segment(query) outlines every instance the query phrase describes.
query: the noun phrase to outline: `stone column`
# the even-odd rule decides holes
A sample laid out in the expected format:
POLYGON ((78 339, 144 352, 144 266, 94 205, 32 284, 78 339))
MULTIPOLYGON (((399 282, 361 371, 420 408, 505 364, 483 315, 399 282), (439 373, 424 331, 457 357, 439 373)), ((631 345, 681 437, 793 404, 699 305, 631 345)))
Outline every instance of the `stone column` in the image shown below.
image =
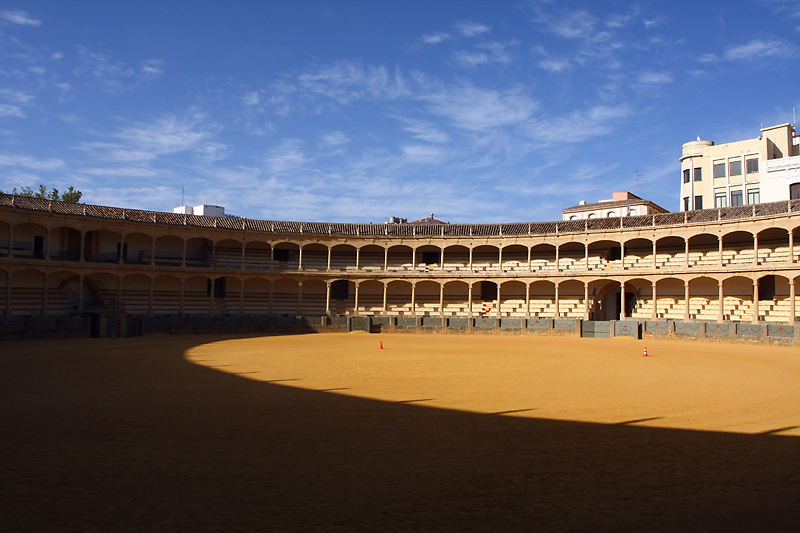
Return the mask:
POLYGON ((354 282, 355 288, 354 301, 354 305, 353 314, 357 316, 358 315, 359 293, 359 282, 354 282))
POLYGON ((627 318, 626 314, 625 303, 625 282, 620 280, 620 320, 627 318))
POLYGON ((360 270, 360 247, 357 247, 356 250, 356 270, 360 270))
MULTIPOLYGON (((625 249, 624 242, 620 242, 620 253, 621 269, 625 271, 625 249)), ((624 311, 623 309, 623 313, 624 315, 624 311)))
POLYGON ((303 246, 299 246, 298 263, 298 271, 302 271, 303 269, 302 263, 303 257, 303 246))
POLYGON ((788 261, 791 265, 795 262, 794 257, 794 244, 793 231, 789 230, 789 257, 788 261))
POLYGON ((654 321, 658 319, 657 308, 657 282, 653 281, 655 282, 652 282, 652 295, 653 303, 652 318, 654 321))
POLYGON ((271 317, 273 315, 274 305, 274 281, 270 279, 270 289, 268 307, 268 313, 271 317))
POLYGON ((654 270, 658 269, 657 258, 657 241, 653 239, 653 266, 654 270))
POLYGON ((331 267, 331 261, 332 251, 332 247, 329 246, 328 248, 327 267, 327 271, 330 271, 331 267))
MULTIPOLYGON (((502 247, 498 247, 499 251, 499 256, 498 262, 499 260, 499 265, 498 272, 503 272, 502 259, 502 247)), ((499 287, 498 285, 498 289, 499 291, 499 287)))
POLYGON ((330 302, 331 298, 331 283, 330 281, 326 281, 326 315, 330 316, 331 314, 330 302))
POLYGON ((790 294, 789 317, 789 323, 796 323, 796 283, 794 279, 789 279, 790 290, 790 294))
POLYGON ((79 262, 84 263, 85 261, 85 232, 81 230, 80 249, 79 262))
MULTIPOLYGON (((470 282, 468 285, 468 319, 472 319, 473 315, 472 305, 473 299, 473 284, 470 282)), ((10 282, 9 285, 10 287, 10 282)))
POLYGON ((270 264, 269 271, 272 272, 274 271, 274 247, 271 243, 270 246, 270 264))
POLYGON ((753 311, 752 322, 756 324, 759 320, 759 298, 758 279, 753 279, 753 311))
POLYGON ((554 319, 556 319, 560 318, 559 303, 559 294, 558 283, 554 283, 555 291, 555 300, 554 319))
POLYGON ((531 267, 532 247, 528 246, 527 248, 528 252, 527 257, 527 266, 526 271, 531 272, 532 271, 531 267))
POLYGON ((152 237, 151 251, 151 255, 150 266, 154 266, 155 264, 155 255, 156 241, 156 237, 152 237))
POLYGON ((497 301, 496 318, 499 319, 501 318, 501 284, 497 282, 497 301))
POLYGON ((584 242, 585 250, 585 270, 589 271, 589 253, 588 244, 584 242))
POLYGON ((384 269, 383 268, 384 272, 388 271, 388 250, 389 252, 388 246, 385 250, 384 269))
POLYGON ((718 240, 719 241, 718 248, 718 255, 719 253, 718 262, 718 266, 721 267, 723 266, 723 239, 721 235, 718 240))
POLYGON ((241 270, 245 270, 245 259, 246 243, 243 239, 242 245, 241 260, 241 270))
POLYGON ((443 320, 444 316, 444 284, 440 282, 440 316, 443 320))
POLYGON ((560 267, 560 245, 555 246, 555 256, 556 272, 558 272, 561 270, 560 267))
POLYGON ((689 281, 685 281, 685 301, 684 320, 689 320, 690 312, 690 290, 689 281))
MULTIPOLYGON (((526 307, 525 316, 526 320, 531 318, 530 317, 530 283, 526 283, 526 307)), ((530 253, 530 249, 529 247, 529 251, 530 253)), ((530 259, 529 262, 530 264, 530 259)))
POLYGON ((245 281, 244 279, 240 279, 240 284, 239 307, 239 315, 243 315, 244 313, 244 299, 245 289, 244 285, 245 281))
POLYGON ((723 279, 718 282, 719 285, 718 290, 718 322, 723 322, 724 318, 724 289, 723 284, 724 286, 723 279))
POLYGON ((759 249, 758 240, 758 236, 756 233, 754 236, 754 248, 753 265, 756 266, 758 265, 758 253, 759 249))
POLYGON ((584 282, 584 305, 583 320, 589 320, 589 291, 588 282, 584 282))
MULTIPOLYGON (((125 235, 123 234, 119 234, 121 235, 119 245, 119 251, 117 261, 118 264, 124 264, 125 258, 125 245, 125 238, 124 240, 125 235)), ((48 252, 48 258, 49 256, 49 250, 48 252)))
POLYGON ((3 316, 7 317, 10 316, 11 294, 11 276, 10 272, 5 272, 6 279, 5 296, 5 300, 3 316))
POLYGON ((186 269, 186 255, 187 243, 186 239, 183 239, 182 248, 182 267, 186 269))
POLYGON ((44 244, 44 259, 47 261, 51 260, 50 259, 50 239, 51 229, 47 228, 45 235, 44 244))
POLYGON ((416 302, 415 304, 416 290, 415 284, 416 283, 412 282, 412 292, 411 296, 412 314, 413 317, 416 317, 416 302))
POLYGON ((416 248, 413 248, 412 246, 412 270, 415 270, 416 268, 416 248))
POLYGON ((384 282, 383 285, 383 296, 382 315, 386 316, 388 312, 387 304, 388 288, 388 283, 384 282))
POLYGON ((303 312, 302 301, 302 297, 303 293, 302 288, 303 284, 301 280, 299 283, 298 281, 298 294, 296 314, 298 316, 302 316, 303 312))
POLYGON ((469 270, 472 271, 473 269, 473 248, 469 248, 469 270))
POLYGON ((689 241, 690 240, 686 239, 685 244, 685 268, 689 269, 689 241))

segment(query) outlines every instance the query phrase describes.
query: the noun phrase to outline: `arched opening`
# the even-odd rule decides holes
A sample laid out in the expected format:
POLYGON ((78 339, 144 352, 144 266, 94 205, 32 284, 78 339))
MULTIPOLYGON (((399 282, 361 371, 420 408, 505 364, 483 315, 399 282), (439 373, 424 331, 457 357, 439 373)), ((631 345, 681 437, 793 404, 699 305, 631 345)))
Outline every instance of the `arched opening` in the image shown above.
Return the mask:
POLYGON ((358 289, 358 306, 356 310, 356 314, 361 315, 381 315, 383 310, 383 291, 384 283, 373 280, 367 280, 359 284, 358 289))
POLYGON ((459 245, 454 245, 443 248, 443 262, 445 271, 462 271, 467 270, 469 263, 469 250, 467 247, 459 245))
POLYGON ((359 269, 369 271, 383 271, 385 259, 385 248, 377 245, 367 245, 360 248, 359 253, 359 269))
POLYGON ((748 266, 753 264, 753 260, 754 241, 753 236, 750 232, 740 231, 736 231, 727 234, 722 237, 723 247, 723 253, 722 262, 723 266, 727 266, 734 265, 734 266, 743 265, 748 266))
POLYGON ((663 269, 684 268, 686 260, 685 247, 685 239, 675 236, 670 236, 656 240, 656 260, 657 268, 663 269))
POLYGON ((192 268, 208 268, 211 264, 213 246, 211 240, 204 238, 197 237, 186 240, 186 266, 192 268))
POLYGON ((417 315, 426 316, 439 316, 440 312, 440 284, 436 282, 427 280, 416 283, 416 307, 417 315))
POLYGON ((132 233, 125 235, 122 250, 123 262, 127 264, 149 264, 153 245, 153 238, 149 235, 142 233, 132 233))
POLYGON ((526 287, 525 283, 518 281, 508 281, 500 284, 500 317, 524 317, 526 314, 526 287))
POLYGON ((122 290, 121 300, 123 309, 130 314, 143 315, 148 314, 149 308, 149 293, 150 281, 148 277, 142 274, 131 274, 121 278, 120 282, 122 290))
POLYGON ((306 271, 326 271, 327 269, 328 247, 322 244, 316 243, 311 243, 302 247, 302 269, 306 271))
POLYGON ((117 263, 119 260, 121 236, 119 233, 103 230, 95 230, 86 233, 84 239, 84 257, 86 262, 113 263, 117 263))
POLYGON ((554 245, 546 244, 539 244, 531 248, 531 270, 535 272, 540 271, 556 271, 556 248, 554 245))
MULTIPOLYGON (((157 315, 176 315, 180 313, 180 279, 173 275, 163 275, 153 278, 153 285, 152 314, 157 315)), ((185 281, 184 289, 184 300, 183 313, 188 314, 209 314, 209 298, 206 294, 206 277, 195 276, 185 281)))
POLYGON ((714 279, 707 277, 698 277, 689 281, 689 318, 693 320, 714 321, 718 320, 719 313, 718 282, 714 279))
POLYGON ((512 245, 502 248, 502 263, 501 270, 505 272, 510 272, 527 271, 528 249, 526 246, 518 245, 512 245))
POLYGON ((419 247, 415 250, 417 270, 434 271, 439 269, 442 260, 441 253, 441 248, 433 245, 424 245, 419 247))
POLYGON ((444 315, 452 317, 463 317, 467 316, 469 311, 468 307, 469 299, 469 286, 466 282, 458 281, 449 281, 444 286, 444 315))
MULTIPOLYGON (((85 309, 104 310, 118 309, 120 307, 118 298, 120 283, 120 279, 115 275, 109 273, 98 272, 89 274, 84 277, 85 291, 89 303, 84 307, 85 309)), ((74 278, 77 282, 77 276, 72 273, 68 273, 70 278, 74 278)), ((64 289, 59 291, 59 299, 64 289)), ((50 285, 54 287, 51 280, 50 285)))
MULTIPOLYGON (((177 236, 171 235, 157 237, 155 241, 155 248, 154 263, 159 266, 182 266, 183 252, 183 240, 177 236)), ((150 251, 147 251, 145 257, 149 263, 150 251)))
POLYGON ((331 312, 335 315, 341 315, 352 314, 354 310, 355 300, 355 282, 347 280, 336 280, 331 282, 331 312))
POLYGON ((543 280, 534 282, 530 284, 530 298, 528 303, 530 310, 530 316, 534 318, 551 318, 556 316, 555 295, 555 283, 543 280))
POLYGON ((406 271, 412 269, 413 251, 411 247, 403 245, 397 245, 389 247, 388 258, 388 271, 406 271))
POLYGON ((789 260, 789 234, 786 229, 773 227, 762 231, 758 233, 758 264, 777 263, 787 263, 789 260))
POLYGON ((657 295, 656 302, 656 310, 657 318, 665 319, 682 320, 685 318, 685 286, 682 280, 675 278, 665 278, 659 280, 656 284, 656 291, 657 295))
POLYGON ((495 246, 485 245, 474 247, 472 257, 472 269, 476 272, 496 272, 499 268, 499 248, 495 246))
POLYGON ((791 308, 790 301, 790 279, 784 276, 778 275, 770 275, 759 278, 759 310, 760 320, 777 323, 788 323, 793 322, 793 318, 790 313, 791 308))
POLYGON ((356 271, 356 250, 355 246, 344 244, 337 244, 331 248, 331 270, 340 271, 356 271))
POLYGON ((705 267, 718 265, 719 259, 719 240, 716 235, 708 234, 699 234, 689 238, 689 266, 705 267))
POLYGON ((754 289, 752 280, 742 276, 734 276, 723 281, 723 320, 740 321, 751 321, 753 317, 754 304, 753 303, 754 289))
POLYGON ((286 278, 281 278, 273 282, 273 315, 280 316, 298 316, 299 304, 298 300, 299 286, 297 280, 286 278))
POLYGON ((243 313, 242 296, 242 292, 243 283, 241 279, 231 276, 225 276, 225 286, 226 292, 222 302, 218 301, 218 306, 222 307, 224 304, 224 309, 222 310, 222 314, 230 314, 230 315, 243 313))
POLYGON ((564 271, 586 270, 585 253, 586 249, 583 243, 575 242, 569 242, 559 246, 559 270, 564 271))
POLYGON ((387 288, 387 314, 395 316, 412 316, 412 283, 405 281, 396 280, 388 283, 387 288))
POLYGON ((253 241, 245 243, 245 256, 244 261, 246 270, 270 270, 271 262, 271 248, 268 243, 261 241, 253 241))
POLYGON ((302 290, 302 316, 319 317, 326 315, 327 284, 324 281, 316 279, 303 281, 302 290))
POLYGON ((220 270, 240 270, 242 267, 242 257, 243 243, 239 241, 231 239, 222 239, 216 243, 214 247, 213 264, 213 268, 220 270))
POLYGON ((621 269, 621 262, 622 252, 620 243, 616 241, 606 240, 593 242, 588 245, 589 251, 589 270, 594 271, 610 269, 621 269))
POLYGON ((13 272, 10 277, 11 291, 9 309, 9 314, 13 316, 41 316, 44 311, 44 274, 38 270, 26 269, 13 272))
POLYGON ((597 303, 595 314, 596 320, 618 320, 627 318, 630 310, 634 307, 636 299, 635 293, 627 286, 627 282, 624 283, 625 287, 625 292, 624 305, 621 297, 622 283, 610 280, 599 280, 601 281, 591 283, 590 288, 597 303), (623 315, 623 308, 625 312, 623 315))
POLYGON ((626 316, 634 319, 643 320, 648 320, 652 319, 654 306, 652 290, 652 284, 649 280, 643 279, 633 279, 626 282, 626 316))
POLYGON ((273 252, 274 256, 274 270, 285 271, 296 271, 299 267, 299 245, 291 242, 283 242, 275 244, 273 252))
MULTIPOLYGON (((11 252, 15 258, 45 259, 45 246, 47 246, 47 230, 41 225, 30 223, 18 224, 12 228, 11 252)), ((65 255, 64 260, 72 260, 77 261, 80 257, 79 251, 80 247, 80 234, 78 231, 77 236, 77 245, 72 241, 69 243, 75 246, 73 254, 68 257, 65 255)), ((66 232, 68 228, 58 228, 52 231, 62 230, 66 232)), ((53 257, 51 243, 51 258, 57 259, 59 258, 53 257)), ((58 245, 58 239, 54 243, 58 245)), ((71 230, 75 232, 78 230, 71 230)))
POLYGON ((244 295, 243 308, 244 314, 253 315, 266 315, 270 314, 270 302, 271 284, 269 280, 261 277, 252 277, 244 280, 244 295))
POLYGON ((627 269, 650 269, 654 267, 653 248, 652 241, 642 238, 635 238, 624 243, 624 264, 627 269))

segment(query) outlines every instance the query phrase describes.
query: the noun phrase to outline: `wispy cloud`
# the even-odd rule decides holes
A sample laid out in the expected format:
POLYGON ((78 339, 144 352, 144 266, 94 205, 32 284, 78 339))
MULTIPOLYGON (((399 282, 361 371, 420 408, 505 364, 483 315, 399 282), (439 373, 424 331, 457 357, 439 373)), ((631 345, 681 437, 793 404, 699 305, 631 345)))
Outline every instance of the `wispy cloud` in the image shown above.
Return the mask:
POLYGON ((359 99, 367 97, 378 98, 376 97, 395 98, 409 93, 398 68, 393 73, 384 67, 364 67, 358 63, 347 61, 340 61, 333 64, 320 67, 300 75, 297 80, 300 86, 311 93, 325 96, 342 104, 347 104, 359 99))
POLYGON ((0 155, 0 166, 20 167, 38 170, 54 170, 64 167, 64 161, 60 159, 55 158, 39 159, 28 156, 20 155, 0 155))
POLYGON ((724 54, 724 58, 728 60, 746 60, 767 58, 781 55, 785 56, 794 52, 794 47, 791 45, 778 40, 764 41, 759 39, 755 39, 746 44, 732 47, 727 49, 724 54))
POLYGON ((0 104, 0 117, 11 117, 24 118, 25 115, 21 108, 15 105, 9 104, 0 104))
POLYGON ((84 46, 78 46, 78 57, 79 65, 75 70, 75 74, 92 84, 97 84, 107 91, 116 92, 127 90, 138 83, 151 81, 163 74, 164 68, 163 61, 156 59, 145 59, 137 69, 124 62, 112 59, 101 53, 95 52, 84 46))
POLYGON ((468 51, 464 50, 456 52, 455 57, 456 61, 461 64, 466 66, 473 67, 479 65, 491 63, 507 63, 511 61, 511 57, 506 49, 506 45, 496 42, 486 42, 476 46, 477 49, 468 51))
POLYGON ((423 100, 427 101, 431 112, 449 119, 458 127, 469 130, 481 131, 493 128, 522 122, 529 118, 538 106, 537 102, 531 99, 519 90, 498 91, 467 85, 462 87, 447 88, 437 93, 424 96, 423 100))
POLYGON ((607 106, 603 105, 595 106, 585 111, 575 111, 569 114, 545 119, 530 121, 526 129, 529 136, 534 139, 548 143, 562 143, 566 142, 575 143, 582 142, 593 137, 607 134, 613 130, 615 123, 633 113, 633 108, 629 105, 624 104, 615 106, 607 106))
POLYGON ((455 25, 456 29, 462 36, 467 37, 473 37, 490 31, 489 27, 485 25, 469 21, 462 21, 455 25))
POLYGON ((643 72, 637 76, 637 83, 641 85, 646 85, 650 86, 671 83, 673 80, 672 76, 666 72, 643 72))
POLYGON ((26 26, 40 26, 41 21, 30 17, 27 12, 16 9, 9 9, 0 11, 0 19, 4 20, 11 23, 26 26))
POLYGON ((130 146, 137 148, 145 152, 157 155, 171 154, 205 147, 204 143, 210 139, 212 134, 200 127, 200 117, 193 117, 189 119, 179 119, 172 115, 168 115, 152 122, 125 127, 116 133, 114 137, 128 142, 130 146))
POLYGON ((268 170, 273 174, 278 174, 301 169, 309 161, 302 150, 303 141, 298 139, 286 139, 270 150, 265 160, 268 170))
POLYGON ((434 124, 430 122, 422 120, 406 119, 401 119, 407 124, 403 129, 408 132, 412 133, 415 138, 428 142, 435 143, 446 143, 450 138, 448 134, 442 131, 434 124))
POLYGON ((439 32, 435 33, 423 35, 420 39, 423 43, 430 44, 438 44, 447 40, 451 39, 450 33, 445 32, 439 32))
POLYGON ((327 134, 323 135, 322 140, 323 145, 329 147, 335 147, 342 146, 347 144, 351 141, 344 132, 340 131, 335 131, 327 134))

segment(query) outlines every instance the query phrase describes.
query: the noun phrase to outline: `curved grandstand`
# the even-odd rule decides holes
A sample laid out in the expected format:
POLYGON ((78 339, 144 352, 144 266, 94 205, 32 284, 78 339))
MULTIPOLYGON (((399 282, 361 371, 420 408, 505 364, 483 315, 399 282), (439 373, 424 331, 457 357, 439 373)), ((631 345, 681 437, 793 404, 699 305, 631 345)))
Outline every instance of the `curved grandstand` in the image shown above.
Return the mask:
POLYGON ((477 324, 525 323, 540 319, 620 320, 625 319, 793 324, 797 318, 796 284, 800 275, 800 201, 619 218, 502 224, 358 224, 267 221, 230 217, 210 217, 67 203, 0 194, 0 295, 4 317, 59 317, 103 312, 128 316, 219 316, 306 317, 311 324, 332 324, 341 316, 374 316, 375 322, 471 328, 477 324))

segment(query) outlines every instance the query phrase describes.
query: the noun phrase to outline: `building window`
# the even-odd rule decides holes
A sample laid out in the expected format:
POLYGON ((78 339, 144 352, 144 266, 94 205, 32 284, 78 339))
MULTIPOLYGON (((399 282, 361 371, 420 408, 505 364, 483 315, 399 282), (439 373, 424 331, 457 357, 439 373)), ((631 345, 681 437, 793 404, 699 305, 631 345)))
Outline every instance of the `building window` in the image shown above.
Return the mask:
POLYGON ((800 199, 800 183, 793 183, 795 184, 790 184, 790 199, 795 200, 796 200, 800 199))
POLYGON ((723 208, 727 207, 727 197, 725 192, 720 192, 715 194, 715 207, 718 208, 723 208))
POLYGON ((715 163, 713 166, 713 177, 716 178, 723 178, 726 176, 725 171, 725 165, 724 161, 719 163, 715 163))
POLYGON ((746 159, 746 168, 747 174, 759 173, 759 162, 757 158, 746 159))
POLYGON ((684 169, 683 172, 683 183, 689 183, 690 181, 690 170, 688 169, 684 169))
POLYGON ((743 194, 741 190, 737 191, 731 191, 731 206, 739 206, 743 205, 743 194))
POLYGON ((699 210, 703 209, 703 197, 699 195, 695 196, 694 203, 694 209, 699 210))
POLYGON ((748 204, 756 204, 760 203, 760 194, 759 189, 750 189, 747 193, 748 200, 748 204))
POLYGON ((694 170, 694 181, 702 181, 702 168, 700 167, 695 167, 694 170))
POLYGON ((569 220, 576 220, 579 218, 575 215, 571 215, 573 216, 570 216, 569 220))
POLYGON ((594 213, 590 213, 588 216, 589 219, 593 219, 596 218, 596 214, 594 213))
POLYGON ((636 210, 635 208, 631 208, 628 213, 628 216, 636 216, 637 214, 636 210))
POLYGON ((616 215, 615 211, 609 211, 607 215, 608 218, 616 217, 616 215))
POLYGON ((690 210, 690 198, 688 197, 684 197, 683 199, 683 203, 684 211, 686 211, 690 210))
POLYGON ((737 176, 742 174, 742 165, 740 160, 730 161, 730 176, 737 176))

